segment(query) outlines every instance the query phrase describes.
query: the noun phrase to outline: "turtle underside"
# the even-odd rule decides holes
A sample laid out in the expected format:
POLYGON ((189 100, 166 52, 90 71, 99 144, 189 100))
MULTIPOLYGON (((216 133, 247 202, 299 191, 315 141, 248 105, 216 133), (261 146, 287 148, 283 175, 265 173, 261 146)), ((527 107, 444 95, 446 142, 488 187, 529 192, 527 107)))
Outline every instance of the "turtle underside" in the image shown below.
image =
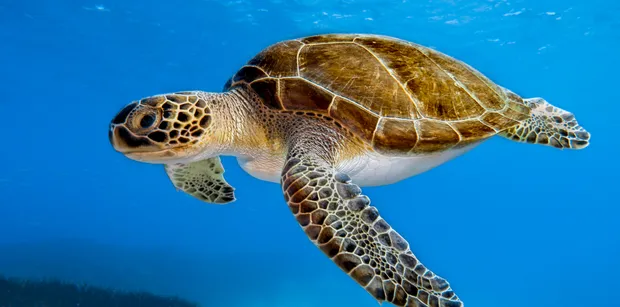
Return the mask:
POLYGON ((266 48, 247 63, 225 84, 225 90, 240 86, 249 86, 261 97, 265 105, 276 110, 305 112, 310 116, 320 116, 328 120, 332 120, 370 145, 378 152, 387 154, 410 153, 429 153, 467 145, 486 138, 516 125, 530 116, 530 109, 524 105, 521 97, 495 84, 483 75, 464 63, 434 50, 408 42, 388 37, 368 35, 322 35, 281 42, 266 48))

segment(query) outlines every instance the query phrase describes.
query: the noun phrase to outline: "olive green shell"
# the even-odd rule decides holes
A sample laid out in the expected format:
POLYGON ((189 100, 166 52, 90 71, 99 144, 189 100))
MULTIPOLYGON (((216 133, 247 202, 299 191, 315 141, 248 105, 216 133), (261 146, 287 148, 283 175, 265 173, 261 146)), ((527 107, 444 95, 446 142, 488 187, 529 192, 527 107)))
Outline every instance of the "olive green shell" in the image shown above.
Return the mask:
POLYGON ((462 62, 431 49, 408 42, 389 37, 372 35, 330 34, 280 42, 263 50, 238 71, 225 85, 225 91, 237 86, 248 85, 262 98, 265 105, 276 110, 301 111, 311 112, 334 120, 380 153, 428 153, 466 145, 489 137, 501 131, 516 125, 530 116, 530 110, 519 96, 495 84, 480 73, 462 62))

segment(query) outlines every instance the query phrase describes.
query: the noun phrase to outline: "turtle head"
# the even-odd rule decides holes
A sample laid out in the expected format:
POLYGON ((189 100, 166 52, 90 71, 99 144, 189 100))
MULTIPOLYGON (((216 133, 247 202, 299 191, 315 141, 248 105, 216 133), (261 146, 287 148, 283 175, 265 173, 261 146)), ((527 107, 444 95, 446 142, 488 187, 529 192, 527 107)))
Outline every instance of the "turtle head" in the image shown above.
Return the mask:
POLYGON ((110 141, 115 150, 132 159, 144 162, 165 163, 188 160, 200 153, 204 153, 204 144, 210 144, 211 124, 212 115, 209 107, 210 99, 208 94, 200 92, 180 92, 172 94, 159 95, 146 98, 128 104, 115 116, 110 125, 109 135, 110 141))

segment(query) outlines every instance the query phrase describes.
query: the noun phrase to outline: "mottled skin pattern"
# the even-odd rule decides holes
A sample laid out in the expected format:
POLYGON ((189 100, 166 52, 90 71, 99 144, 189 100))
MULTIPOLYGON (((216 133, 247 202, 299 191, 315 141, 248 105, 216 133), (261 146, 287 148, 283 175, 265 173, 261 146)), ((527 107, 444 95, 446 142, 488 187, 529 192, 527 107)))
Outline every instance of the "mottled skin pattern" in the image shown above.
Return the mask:
POLYGON ((523 99, 514 93, 495 84, 466 64, 427 48, 391 38, 365 35, 324 35, 283 42, 269 47, 252 59, 227 82, 224 93, 183 92, 153 96, 127 105, 111 122, 109 139, 116 150, 137 161, 162 164, 176 187, 201 200, 212 203, 227 203, 234 200, 234 190, 224 179, 219 155, 237 156, 243 168, 257 176, 278 174, 286 202, 308 237, 343 270, 380 302, 387 301, 397 306, 449 307, 464 306, 446 280, 429 271, 413 254, 407 242, 381 218, 367 196, 362 195, 360 187, 341 171, 343 162, 371 156, 385 158, 389 162, 390 157, 409 157, 432 156, 479 142, 497 134, 519 141, 576 149, 587 147, 590 136, 570 113, 552 106, 542 99, 523 99))
POLYGON ((526 105, 532 109, 532 116, 519 125, 512 127, 501 132, 501 135, 516 141, 549 145, 558 148, 581 148, 588 145, 589 133, 583 128, 579 126, 573 114, 551 105, 541 98, 525 99, 526 105))
POLYGON ((166 164, 165 169, 175 187, 203 201, 216 204, 225 204, 235 201, 234 188, 227 183, 223 176, 224 170, 219 157, 214 157, 186 165, 181 163, 171 164, 166 164))
POLYGON ((128 105, 116 115, 111 124, 110 134, 116 141, 123 142, 122 146, 129 148, 125 153, 145 151, 149 152, 162 150, 161 155, 168 158, 174 157, 179 150, 187 148, 197 144, 209 127, 211 119, 210 111, 206 101, 198 96, 193 92, 180 92, 172 95, 160 95, 146 98, 128 105))
POLYGON ((290 148, 287 160, 282 172, 282 188, 289 207, 309 238, 344 271, 355 280, 379 301, 388 301, 397 306, 443 306, 448 307, 463 306, 461 302, 452 290, 446 280, 436 275, 425 267, 412 253, 407 242, 380 216, 376 208, 370 205, 370 199, 361 193, 361 189, 353 183, 346 174, 338 173, 334 168, 334 152, 329 148, 338 148, 337 140, 342 137, 327 127, 305 124, 292 127, 289 131, 290 148))

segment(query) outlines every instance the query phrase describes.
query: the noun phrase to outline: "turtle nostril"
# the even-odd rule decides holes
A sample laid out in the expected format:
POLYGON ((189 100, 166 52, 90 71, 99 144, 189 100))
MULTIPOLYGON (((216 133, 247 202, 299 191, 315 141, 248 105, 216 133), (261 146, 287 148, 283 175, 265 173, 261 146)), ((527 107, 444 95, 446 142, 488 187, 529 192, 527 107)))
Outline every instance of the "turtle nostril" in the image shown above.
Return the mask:
POLYGON ((140 127, 146 129, 146 128, 150 128, 154 123, 156 119, 154 115, 150 114, 145 114, 140 121, 140 127))

